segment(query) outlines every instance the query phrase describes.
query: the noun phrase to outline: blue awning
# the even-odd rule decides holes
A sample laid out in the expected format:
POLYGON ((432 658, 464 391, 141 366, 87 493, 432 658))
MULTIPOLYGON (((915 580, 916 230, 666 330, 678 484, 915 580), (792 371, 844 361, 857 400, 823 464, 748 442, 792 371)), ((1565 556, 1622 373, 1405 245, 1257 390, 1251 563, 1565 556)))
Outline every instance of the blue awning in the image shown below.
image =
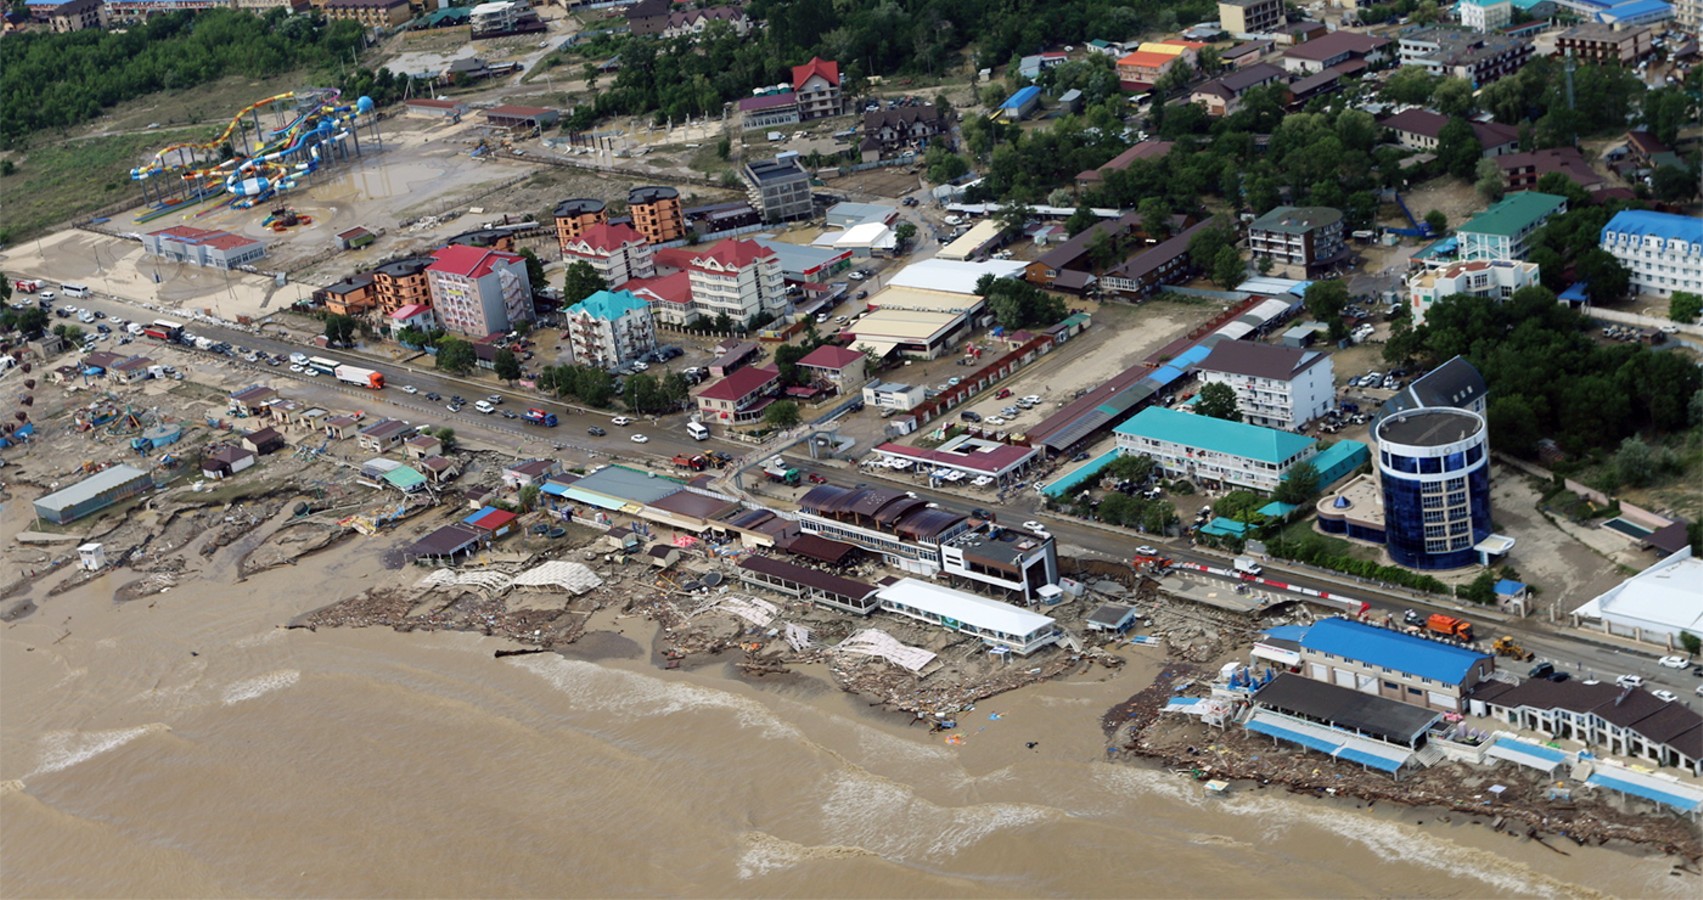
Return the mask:
POLYGON ((1334 754, 1340 749, 1341 745, 1264 721, 1256 717, 1246 723, 1245 727, 1249 730, 1285 740, 1328 754, 1334 754))
POLYGON ((1626 778, 1611 776, 1598 771, 1593 773, 1586 779, 1589 784, 1605 787, 1618 792, 1648 799, 1688 813, 1696 812, 1703 805, 1703 801, 1660 788, 1641 779, 1637 781, 1626 778))
POLYGON ((1340 759, 1361 764, 1381 771, 1394 772, 1400 769, 1403 762, 1372 753, 1348 747, 1344 747, 1335 755, 1340 759))

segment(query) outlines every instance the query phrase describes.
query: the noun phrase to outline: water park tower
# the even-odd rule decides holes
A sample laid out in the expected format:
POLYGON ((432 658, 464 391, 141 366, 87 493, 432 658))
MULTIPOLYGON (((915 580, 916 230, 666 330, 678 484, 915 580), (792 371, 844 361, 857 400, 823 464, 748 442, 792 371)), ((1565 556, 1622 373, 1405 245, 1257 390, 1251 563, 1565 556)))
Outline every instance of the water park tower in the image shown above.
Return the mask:
POLYGON ((211 203, 199 216, 225 206, 245 209, 303 185, 306 178, 325 166, 362 156, 361 129, 365 126, 369 144, 383 148, 371 99, 363 96, 351 104, 342 102, 339 90, 324 88, 311 88, 268 97, 237 112, 221 133, 209 141, 174 144, 158 150, 146 165, 131 170, 131 178, 141 184, 146 209, 135 221, 143 223, 205 203, 211 203))

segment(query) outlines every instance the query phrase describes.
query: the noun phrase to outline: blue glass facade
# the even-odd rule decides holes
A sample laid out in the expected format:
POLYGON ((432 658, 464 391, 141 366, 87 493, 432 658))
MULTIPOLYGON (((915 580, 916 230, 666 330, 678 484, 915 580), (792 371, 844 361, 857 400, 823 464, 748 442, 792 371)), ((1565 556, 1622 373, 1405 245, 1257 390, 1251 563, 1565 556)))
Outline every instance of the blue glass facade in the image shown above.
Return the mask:
POLYGON ((1388 552, 1396 564, 1417 569, 1449 569, 1474 565, 1478 560, 1473 547, 1491 534, 1489 470, 1482 442, 1459 451, 1439 456, 1410 456, 1383 450, 1380 459, 1388 552))

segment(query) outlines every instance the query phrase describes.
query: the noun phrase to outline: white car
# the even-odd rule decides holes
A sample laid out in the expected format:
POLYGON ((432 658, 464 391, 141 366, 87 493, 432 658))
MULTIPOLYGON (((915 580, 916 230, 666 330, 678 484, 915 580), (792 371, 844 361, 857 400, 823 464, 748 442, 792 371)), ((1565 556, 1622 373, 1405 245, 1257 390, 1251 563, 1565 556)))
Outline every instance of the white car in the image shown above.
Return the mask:
POLYGON ((1679 698, 1675 693, 1667 690, 1654 690, 1650 692, 1657 698, 1666 702, 1676 702, 1679 698))
POLYGON ((308 377, 318 377, 321 373, 317 368, 308 367, 303 370, 303 374, 308 377))
POLYGON ((648 442, 649 438, 645 435, 641 433, 636 433, 631 436, 630 440, 635 443, 643 444, 648 442))
POLYGON ((1146 556, 1155 556, 1159 554, 1158 548, 1148 545, 1141 545, 1136 548, 1136 554, 1146 556))
POLYGON ((985 424, 993 426, 1001 426, 1006 424, 1007 420, 999 416, 992 416, 984 419, 985 424))
POLYGON ((634 420, 630 417, 624 416, 616 416, 610 421, 617 426, 627 426, 633 424, 634 420))
POLYGON ((1021 402, 1031 405, 1040 405, 1043 401, 1042 397, 1038 395, 1028 395, 1023 397, 1021 402))
POLYGON ((1688 658, 1684 656, 1671 655, 1663 657, 1658 661, 1660 666, 1676 669, 1683 669, 1688 668, 1690 664, 1688 658))
POLYGON ((961 225, 964 221, 963 217, 956 215, 949 215, 944 218, 944 224, 951 226, 961 225))
POLYGON ((641 360, 638 360, 631 363, 631 366, 638 371, 646 371, 649 367, 648 363, 641 360))
POLYGON ((408 394, 414 394, 418 393, 417 388, 411 385, 401 386, 400 390, 408 394))
POLYGON ((300 373, 304 372, 304 367, 300 364, 292 363, 289 368, 292 373, 300 373))
POLYGON ((1632 687, 1641 687, 1644 682, 1641 676, 1630 674, 1626 674, 1616 678, 1616 684, 1621 687, 1625 688, 1632 687))
POLYGON ((1030 520, 1023 523, 1022 527, 1026 530, 1034 532, 1043 532, 1046 530, 1043 523, 1034 520, 1030 520))

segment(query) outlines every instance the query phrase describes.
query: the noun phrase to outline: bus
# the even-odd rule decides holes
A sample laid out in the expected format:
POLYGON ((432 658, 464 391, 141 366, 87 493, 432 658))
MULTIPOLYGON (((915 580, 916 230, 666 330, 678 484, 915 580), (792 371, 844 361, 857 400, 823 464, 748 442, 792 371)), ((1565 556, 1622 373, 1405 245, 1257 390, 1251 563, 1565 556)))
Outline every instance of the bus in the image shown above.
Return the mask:
POLYGON ((334 374, 337 367, 342 364, 334 360, 318 357, 310 357, 306 362, 307 367, 318 371, 323 374, 330 375, 334 374))
POLYGON ((155 320, 151 323, 153 327, 167 333, 174 339, 180 337, 184 328, 184 324, 168 320, 160 319, 155 320))

